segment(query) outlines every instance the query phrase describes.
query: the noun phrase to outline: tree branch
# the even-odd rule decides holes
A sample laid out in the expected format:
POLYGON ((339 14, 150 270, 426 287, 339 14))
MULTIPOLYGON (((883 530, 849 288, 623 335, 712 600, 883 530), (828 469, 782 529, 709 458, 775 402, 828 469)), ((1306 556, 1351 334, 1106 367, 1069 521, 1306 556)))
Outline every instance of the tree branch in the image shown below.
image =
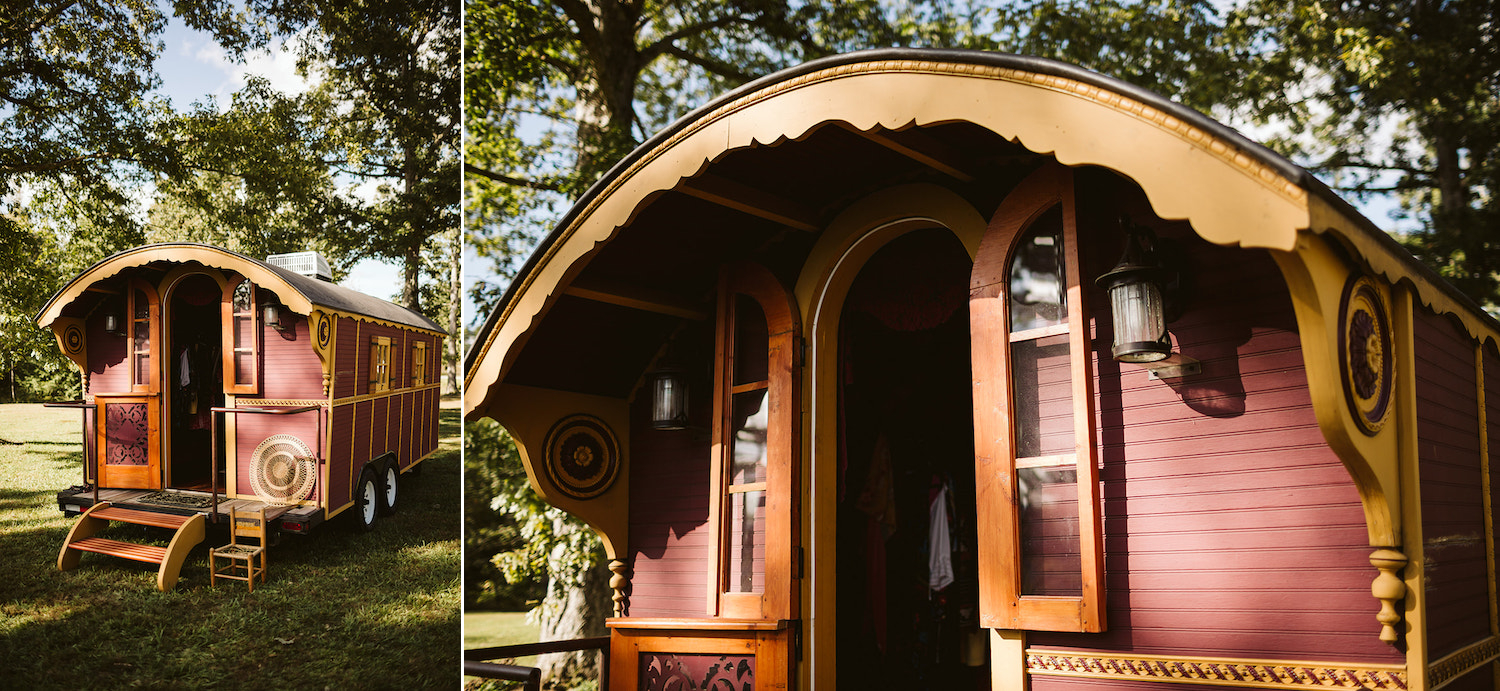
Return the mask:
POLYGON ((737 70, 726 64, 693 54, 674 46, 669 46, 662 52, 699 67, 711 73, 739 83, 745 83, 751 81, 755 76, 737 70))
POLYGON ((698 35, 708 31, 724 27, 736 23, 749 23, 751 19, 738 15, 725 15, 709 21, 696 23, 679 29, 659 39, 648 46, 641 51, 642 63, 647 63, 675 46, 676 41, 698 35))
POLYGON ((488 170, 474 165, 465 161, 464 166, 465 172, 474 174, 507 185, 526 188, 541 191, 562 192, 562 186, 556 183, 517 178, 488 170))

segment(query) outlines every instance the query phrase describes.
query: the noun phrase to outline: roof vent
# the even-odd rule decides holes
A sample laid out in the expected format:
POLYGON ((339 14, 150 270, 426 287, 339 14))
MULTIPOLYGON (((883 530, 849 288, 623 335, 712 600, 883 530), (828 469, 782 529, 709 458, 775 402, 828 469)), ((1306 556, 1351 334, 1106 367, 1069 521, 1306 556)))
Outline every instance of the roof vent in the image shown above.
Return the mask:
POLYGON ((280 254, 274 254, 267 257, 266 262, 271 265, 283 268, 296 273, 332 283, 332 276, 330 266, 326 259, 319 253, 315 251, 303 251, 299 252, 280 254))

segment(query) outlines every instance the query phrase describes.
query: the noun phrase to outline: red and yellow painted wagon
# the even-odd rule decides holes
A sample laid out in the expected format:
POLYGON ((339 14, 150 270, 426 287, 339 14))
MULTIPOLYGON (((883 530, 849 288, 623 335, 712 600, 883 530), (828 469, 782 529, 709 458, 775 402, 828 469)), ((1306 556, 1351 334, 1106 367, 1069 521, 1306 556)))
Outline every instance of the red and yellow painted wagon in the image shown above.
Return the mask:
POLYGON ((204 522, 223 520, 233 508, 266 508, 273 530, 300 534, 349 509, 366 529, 382 514, 397 510, 402 480, 436 450, 442 328, 418 312, 331 283, 326 260, 312 252, 273 256, 264 262, 205 244, 149 245, 110 256, 76 277, 50 300, 35 320, 55 333, 60 348, 82 371, 84 400, 69 405, 83 409, 85 482, 58 494, 59 508, 81 516, 60 553, 59 568, 75 567, 83 550, 161 564, 158 585, 170 589, 187 550, 202 539, 204 522), (93 537, 110 520, 174 528, 178 533, 166 549, 93 537))
POLYGON ((1500 637, 1495 558, 1494 416, 1500 413, 1500 326, 1304 170, 1203 115, 1124 83, 1053 61, 984 53, 887 50, 823 59, 754 82, 698 109, 639 147, 578 201, 526 264, 478 336, 467 361, 466 416, 495 418, 518 440, 534 489, 600 532, 614 571, 610 688, 1033 688, 1496 688, 1500 637))

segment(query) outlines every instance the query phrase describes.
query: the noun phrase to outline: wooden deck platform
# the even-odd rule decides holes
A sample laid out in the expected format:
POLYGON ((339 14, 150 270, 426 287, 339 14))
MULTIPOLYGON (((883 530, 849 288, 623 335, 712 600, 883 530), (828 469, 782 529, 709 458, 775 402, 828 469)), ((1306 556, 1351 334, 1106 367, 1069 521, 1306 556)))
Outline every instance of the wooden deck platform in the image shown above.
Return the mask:
MULTIPOLYGON (((182 515, 203 514, 212 522, 228 521, 231 508, 252 511, 265 507, 267 521, 284 517, 317 522, 322 510, 315 506, 288 506, 274 505, 254 500, 240 499, 222 500, 212 512, 207 509, 178 508, 134 503, 138 499, 158 490, 122 489, 109 489, 101 488, 98 492, 98 501, 138 511, 153 513, 182 515)), ((57 495, 60 507, 76 505, 80 512, 95 504, 93 491, 74 492, 65 489, 57 495)), ((177 494, 208 499, 211 493, 182 490, 165 490, 177 494)))

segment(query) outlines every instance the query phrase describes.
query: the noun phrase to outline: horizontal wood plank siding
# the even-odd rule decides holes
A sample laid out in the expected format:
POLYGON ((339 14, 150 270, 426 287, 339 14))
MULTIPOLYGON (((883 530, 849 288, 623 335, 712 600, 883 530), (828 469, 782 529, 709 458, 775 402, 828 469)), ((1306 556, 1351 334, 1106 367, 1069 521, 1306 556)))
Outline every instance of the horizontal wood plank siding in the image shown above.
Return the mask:
MULTIPOLYGON (((631 407, 629 538, 630 568, 629 617, 700 617, 705 616, 708 560, 710 556, 709 515, 710 448, 707 434, 691 431, 658 431, 650 428, 650 393, 639 395, 631 407)), ((701 410, 711 404, 711 395, 702 395, 691 399, 693 423, 706 430, 711 413, 701 410)))
MULTIPOLYGON (((1312 409, 1289 295, 1275 264, 1265 252, 1216 247, 1184 237, 1190 271, 1189 297, 1182 318, 1169 326, 1179 352, 1202 361, 1202 373, 1180 380, 1150 381, 1144 369, 1112 361, 1109 301, 1101 291, 1093 291, 1095 386, 1104 517, 1107 631, 1097 634, 1030 632, 1028 646, 1189 656, 1400 663, 1401 654, 1378 640, 1377 603, 1368 590, 1374 577, 1361 504, 1351 477, 1323 440, 1312 409)), ((1156 688, 1160 686, 1033 676, 1032 689, 1093 688, 1156 688)))
MULTIPOLYGON (((238 460, 234 471, 237 477, 239 494, 248 496, 255 494, 250 479, 254 452, 259 444, 270 436, 278 434, 289 434, 299 438, 315 456, 319 448, 317 436, 318 426, 317 411, 282 416, 255 414, 235 414, 235 446, 238 460)), ((315 486, 312 496, 319 496, 321 490, 315 486)))
POLYGON ((1418 435, 1428 627, 1428 648, 1430 659, 1438 659, 1490 635, 1490 629, 1478 419, 1478 407, 1474 344, 1445 319, 1418 308, 1415 323, 1418 435))
POLYGON ((306 317, 282 310, 282 320, 288 328, 282 332, 264 324, 262 328, 261 369, 261 399, 324 399, 322 365, 314 350, 306 317))
MULTIPOLYGON (((89 367, 88 394, 128 393, 131 389, 127 338, 107 333, 104 329, 104 315, 107 310, 100 309, 86 319, 87 352, 89 367)), ((118 316, 123 320, 124 316, 122 307, 118 316)))

